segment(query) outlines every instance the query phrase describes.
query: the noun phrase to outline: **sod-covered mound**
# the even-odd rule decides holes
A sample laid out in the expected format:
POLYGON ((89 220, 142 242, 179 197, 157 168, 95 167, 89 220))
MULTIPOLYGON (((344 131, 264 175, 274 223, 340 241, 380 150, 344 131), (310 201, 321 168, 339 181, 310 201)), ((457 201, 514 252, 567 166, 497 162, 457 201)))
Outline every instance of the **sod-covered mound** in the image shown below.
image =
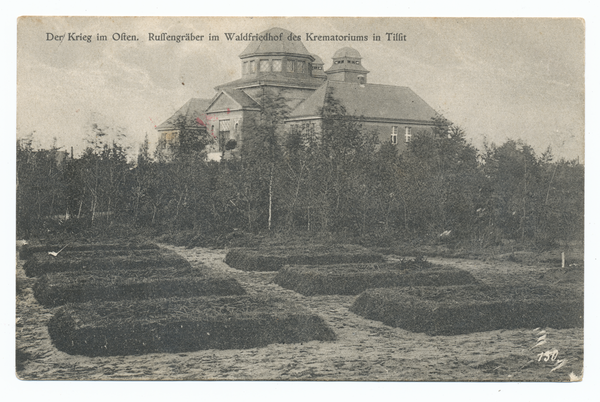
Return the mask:
POLYGON ((347 263, 358 263, 383 262, 385 258, 381 254, 372 252, 360 246, 352 245, 337 245, 335 246, 325 246, 287 247, 276 247, 262 248, 257 250, 240 248, 230 250, 227 254, 225 262, 231 267, 247 271, 276 271, 286 265, 323 265, 347 263))
POLYGON ((325 266, 286 266, 279 271, 273 280, 278 285, 295 291, 306 296, 321 295, 357 295, 369 288, 401 287, 410 286, 442 286, 472 284, 480 283, 469 273, 460 269, 429 265, 427 268, 407 268, 403 261, 398 263, 344 264, 325 266))
POLYGON ((460 286, 434 287, 430 286, 376 289, 368 289, 357 298, 351 307, 351 311, 366 318, 383 322, 384 324, 430 335, 451 335, 502 329, 548 327, 557 329, 583 326, 583 292, 574 288, 543 286, 511 286, 491 287, 483 285, 466 285, 460 286))
POLYGON ((548 283, 557 284, 576 284, 579 286, 583 287, 584 279, 584 268, 583 264, 574 266, 570 266, 563 268, 552 268, 546 271, 544 274, 540 275, 540 280, 548 283))
POLYGON ((259 347, 274 343, 297 343, 315 340, 324 341, 335 340, 335 333, 321 318, 287 301, 266 297, 230 296, 226 297, 177 298, 135 301, 71 304, 60 307, 48 323, 49 334, 55 346, 66 353, 93 356, 127 355, 159 352, 175 353, 211 349, 238 349, 259 347))
POLYGON ((128 270, 115 272, 113 270, 83 273, 74 271, 45 274, 38 279, 33 287, 35 297, 40 304, 51 307, 69 303, 80 303, 90 301, 109 301, 177 297, 194 297, 214 295, 222 296, 233 295, 242 295, 246 292, 234 278, 216 277, 190 267, 157 268, 128 270))
POLYGON ((36 253, 29 258, 25 263, 23 267, 27 276, 39 276, 46 273, 73 271, 86 272, 104 270, 121 270, 136 269, 154 267, 185 267, 190 266, 189 262, 178 254, 172 251, 164 250, 133 250, 123 255, 113 255, 102 251, 66 252, 62 252, 55 256, 49 255, 46 253, 36 253))
POLYGON ((133 250, 158 250, 159 246, 153 243, 125 242, 121 243, 79 243, 56 245, 38 245, 34 246, 30 245, 24 245, 19 252, 19 257, 22 259, 27 259, 35 253, 40 253, 57 252, 62 249, 62 252, 75 251, 116 251, 121 250, 126 252, 133 250))

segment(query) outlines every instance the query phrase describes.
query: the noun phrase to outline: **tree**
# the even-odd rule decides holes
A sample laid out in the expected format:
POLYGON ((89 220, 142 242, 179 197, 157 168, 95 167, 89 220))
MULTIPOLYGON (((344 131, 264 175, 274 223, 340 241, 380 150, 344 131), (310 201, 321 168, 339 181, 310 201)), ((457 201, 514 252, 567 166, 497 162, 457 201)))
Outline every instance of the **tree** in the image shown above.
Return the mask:
POLYGON ((542 205, 541 199, 543 191, 540 186, 541 172, 539 163, 532 148, 524 143, 509 140, 500 146, 493 144, 486 149, 484 172, 489 179, 488 183, 491 188, 488 204, 489 211, 495 215, 493 220, 507 238, 515 239, 520 238, 523 242, 526 237, 533 238, 536 231, 538 207, 542 205))
POLYGON ((245 122, 244 129, 246 135, 243 142, 241 155, 243 168, 246 174, 246 179, 243 185, 247 208, 248 223, 251 229, 260 217, 263 205, 267 211, 266 224, 269 231, 272 227, 276 168, 279 164, 282 154, 280 143, 284 130, 284 121, 290 110, 284 98, 278 92, 265 92, 256 100, 260 106, 260 111, 257 115, 245 122))
POLYGON ((164 137, 160 138, 155 151, 155 159, 158 161, 173 161, 179 159, 191 158, 204 159, 205 157, 204 153, 207 146, 215 141, 213 137, 208 132, 205 126, 189 119, 183 115, 179 115, 173 123, 173 134, 172 138, 168 139, 164 137))
POLYGON ((196 157, 201 157, 201 153, 205 150, 206 146, 214 140, 209 134, 205 126, 188 122, 186 117, 182 115, 177 118, 174 124, 175 128, 177 131, 177 139, 171 145, 173 154, 175 158, 179 158, 191 156, 196 157))
POLYGON ((478 200, 480 181, 476 149, 466 141, 464 131, 459 127, 453 125, 443 117, 434 118, 433 130, 417 132, 412 138, 407 151, 401 158, 401 188, 405 189, 405 196, 409 211, 406 215, 410 221, 408 226, 422 233, 441 233, 450 229, 458 237, 468 236, 472 230, 480 200, 478 200))

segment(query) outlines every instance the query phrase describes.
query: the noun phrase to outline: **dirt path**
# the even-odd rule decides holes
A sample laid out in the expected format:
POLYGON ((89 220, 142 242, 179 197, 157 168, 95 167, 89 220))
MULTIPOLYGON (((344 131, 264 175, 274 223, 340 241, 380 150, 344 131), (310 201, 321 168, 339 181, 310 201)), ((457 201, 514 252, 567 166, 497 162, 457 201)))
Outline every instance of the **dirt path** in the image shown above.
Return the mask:
MULTIPOLYGON (((223 262, 225 251, 199 248, 192 249, 164 246, 185 256, 193 266, 203 263, 212 270, 236 278, 250 294, 265 294, 284 297, 310 309, 324 318, 337 334, 338 339, 333 342, 310 342, 302 344, 278 344, 246 350, 210 350, 178 354, 152 354, 135 356, 95 357, 71 356, 52 347, 46 327, 53 310, 39 306, 28 286, 17 299, 17 349, 22 363, 18 374, 21 379, 141 379, 229 379, 326 380, 449 381, 569 381, 571 372, 581 375, 583 354, 583 329, 547 329, 547 344, 533 348, 537 337, 532 330, 502 330, 454 336, 429 336, 391 327, 360 317, 348 310, 356 296, 328 296, 306 297, 271 283, 276 272, 245 272, 231 268, 223 262), (557 361, 538 361, 538 353, 558 349, 557 360, 566 360, 563 366, 553 371, 557 361)), ((537 266, 529 267, 509 262, 484 262, 469 260, 431 258, 431 262, 457 266, 470 272, 483 282, 493 284, 541 281, 546 268, 537 266)), ((18 275, 23 281, 24 273, 19 269, 18 275)))

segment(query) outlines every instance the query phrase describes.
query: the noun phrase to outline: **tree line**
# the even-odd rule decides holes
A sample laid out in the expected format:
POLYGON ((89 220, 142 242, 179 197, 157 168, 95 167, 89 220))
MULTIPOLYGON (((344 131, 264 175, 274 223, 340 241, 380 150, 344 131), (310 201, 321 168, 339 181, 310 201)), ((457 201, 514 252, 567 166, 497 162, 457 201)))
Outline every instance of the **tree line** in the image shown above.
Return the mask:
POLYGON ((319 130, 312 123, 286 129, 283 123, 289 111, 283 99, 274 94, 267 94, 260 100, 261 112, 244 125, 245 138, 233 157, 216 162, 205 160, 206 146, 212 141, 209 134, 181 125, 178 140, 167 148, 163 143, 150 155, 146 138, 135 161, 128 160, 126 150, 116 142, 92 145, 78 158, 61 157, 59 149, 34 150, 28 141, 17 142, 17 235, 21 237, 44 236, 55 231, 73 233, 91 228, 109 231, 116 225, 150 229, 156 234, 186 231, 211 236, 239 230, 250 232, 273 231, 283 232, 304 231, 401 238, 448 238, 485 247, 507 239, 550 246, 562 241, 582 240, 584 224, 584 167, 576 161, 554 160, 550 149, 539 156, 526 144, 511 139, 500 145, 490 144, 481 152, 466 141, 464 132, 441 117, 436 119, 434 129, 415 133, 403 154, 391 142, 379 143, 377 133, 366 129, 359 116, 350 116, 330 91, 321 113, 322 122, 319 130))

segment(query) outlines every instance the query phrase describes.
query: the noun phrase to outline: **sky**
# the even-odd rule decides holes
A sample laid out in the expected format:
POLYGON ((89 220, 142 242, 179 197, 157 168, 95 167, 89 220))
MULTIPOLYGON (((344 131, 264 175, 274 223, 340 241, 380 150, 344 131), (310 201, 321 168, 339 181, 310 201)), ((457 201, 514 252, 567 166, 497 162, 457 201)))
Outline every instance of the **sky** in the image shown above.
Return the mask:
POLYGON ((584 40, 585 24, 582 19, 538 18, 485 19, 481 18, 223 18, 124 18, 21 18, 18 23, 17 86, 17 138, 33 137, 35 145, 41 147, 57 146, 80 153, 92 137, 92 125, 96 124, 112 134, 125 134, 125 143, 135 153, 146 134, 153 145, 158 137, 155 127, 164 121, 191 98, 213 98, 215 86, 241 77, 241 64, 238 56, 250 42, 226 40, 224 32, 258 33, 275 26, 287 29, 300 36, 307 49, 323 58, 325 69, 331 67, 334 51, 349 45, 361 53, 363 66, 369 70, 368 83, 408 86, 431 106, 465 131, 469 140, 481 150, 485 143, 501 144, 508 139, 520 140, 532 146, 539 155, 550 146, 555 157, 584 160, 584 40), (158 35, 163 32, 173 35, 192 33, 205 36, 203 41, 174 43, 149 40, 149 32, 158 35), (307 41, 306 33, 318 35, 367 35, 367 42, 334 41, 307 41), (137 41, 111 40, 114 33, 136 35, 137 41), (68 40, 69 34, 92 35, 91 42, 68 40), (400 33, 406 40, 389 41, 387 33, 400 33), (66 35, 65 40, 49 40, 50 35, 66 35), (219 35, 219 41, 208 41, 208 34, 219 35), (107 41, 97 41, 97 34, 107 35, 107 41), (373 41, 373 34, 381 36, 381 41, 373 41))

